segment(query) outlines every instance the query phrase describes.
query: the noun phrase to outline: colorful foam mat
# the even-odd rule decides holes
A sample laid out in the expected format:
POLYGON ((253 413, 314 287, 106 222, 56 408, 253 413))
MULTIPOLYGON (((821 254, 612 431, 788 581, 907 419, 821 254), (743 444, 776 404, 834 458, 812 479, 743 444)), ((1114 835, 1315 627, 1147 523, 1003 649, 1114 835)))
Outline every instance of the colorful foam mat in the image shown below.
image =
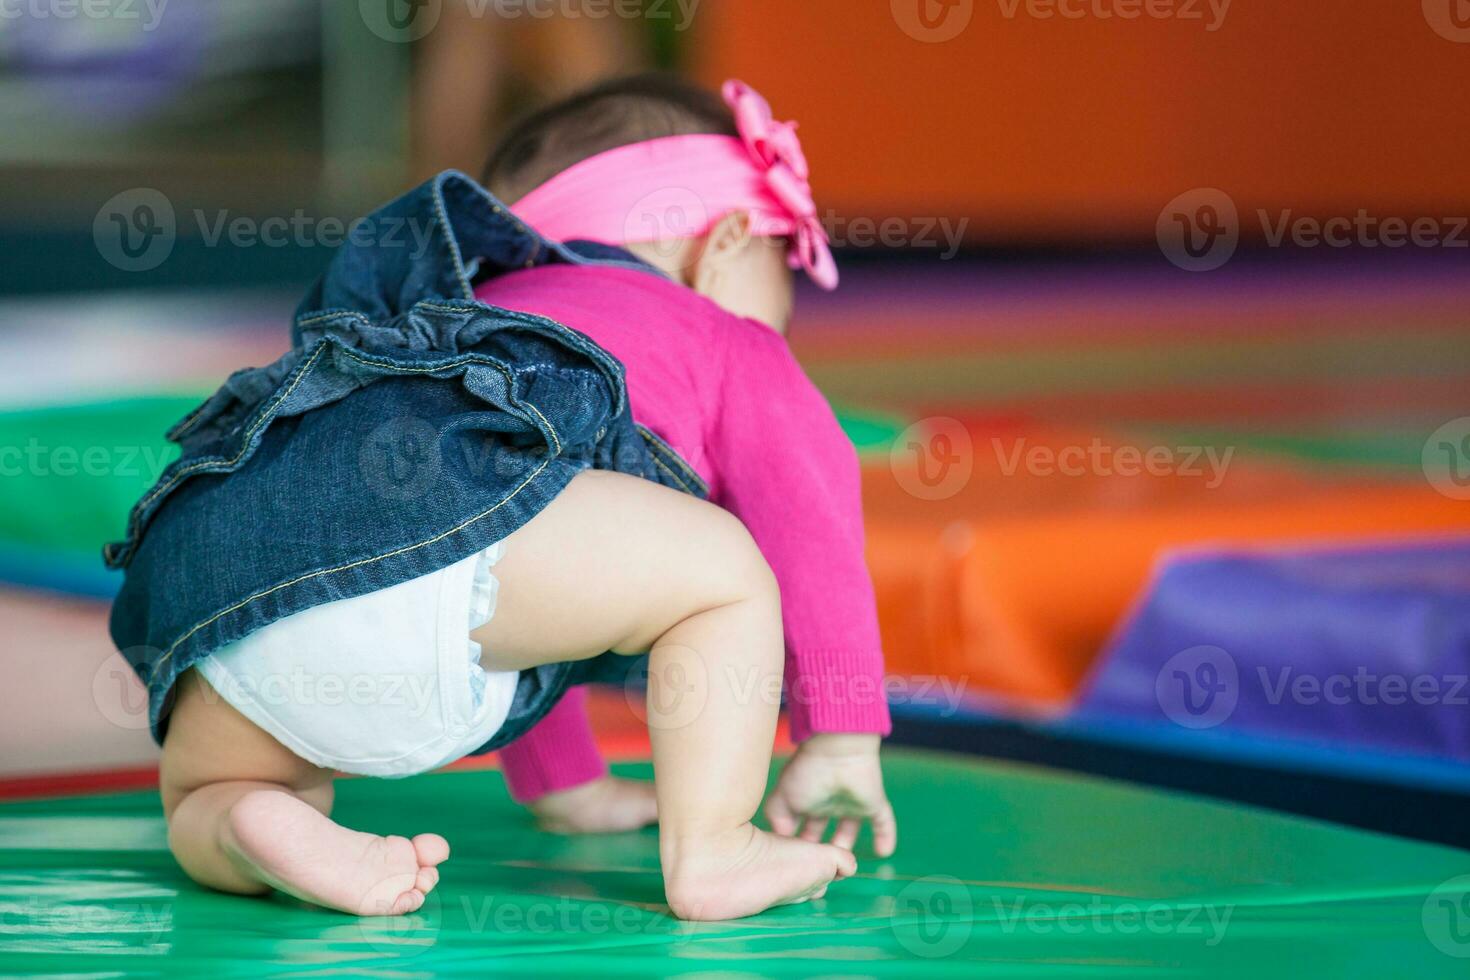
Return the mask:
MULTIPOLYGON (((400 919, 357 919, 283 898, 249 899, 208 892, 189 882, 170 859, 156 794, 134 793, 29 801, 0 806, 0 966, 6 975, 215 976, 819 976, 1255 977, 1348 976, 1461 977, 1470 951, 1470 853, 1091 779, 930 754, 889 752, 885 774, 901 825, 900 851, 890 860, 861 856, 859 877, 833 885, 825 899, 727 923, 685 924, 670 918, 663 902, 654 833, 568 838, 537 833, 490 771, 438 773, 400 781, 347 780, 338 784, 337 818, 378 834, 435 831, 446 834, 454 851, 425 910, 400 919)), ((646 765, 623 770, 646 778, 646 765)))
POLYGON ((1353 752, 1371 752, 1470 765, 1470 536, 1429 544, 1306 550, 1263 549, 1172 556, 1164 560, 1141 600, 1100 659, 1076 707, 1081 718, 1114 719, 1136 727, 1163 726, 1174 741, 1206 742, 1250 737, 1353 752))
POLYGON ((1435 490, 1421 474, 1362 460, 1322 469, 1237 447, 1040 428, 964 425, 953 419, 933 419, 896 442, 888 466, 869 465, 864 482, 869 548, 889 666, 899 672, 961 678, 980 690, 1054 703, 1070 698, 1112 630, 1146 582, 1157 557, 1172 548, 1194 545, 1387 540, 1470 532, 1470 507, 1435 490))

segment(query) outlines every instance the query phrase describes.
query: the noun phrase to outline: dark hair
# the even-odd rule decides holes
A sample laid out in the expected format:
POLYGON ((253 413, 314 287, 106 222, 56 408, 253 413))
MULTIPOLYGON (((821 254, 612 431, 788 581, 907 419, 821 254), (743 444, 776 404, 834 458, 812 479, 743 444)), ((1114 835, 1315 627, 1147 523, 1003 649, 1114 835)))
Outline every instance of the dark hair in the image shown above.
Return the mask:
POLYGON ((619 146, 667 136, 704 133, 738 136, 732 113, 716 94, 674 76, 656 73, 627 77, 604 82, 537 111, 515 123, 493 151, 480 181, 496 195, 511 203, 560 172, 585 159, 619 146))

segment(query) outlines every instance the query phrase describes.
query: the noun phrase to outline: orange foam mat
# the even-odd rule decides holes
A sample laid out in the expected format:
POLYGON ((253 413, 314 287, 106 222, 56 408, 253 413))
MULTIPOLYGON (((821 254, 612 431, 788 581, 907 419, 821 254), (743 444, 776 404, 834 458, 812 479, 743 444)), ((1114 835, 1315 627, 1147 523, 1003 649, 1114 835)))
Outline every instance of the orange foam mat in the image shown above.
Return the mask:
MULTIPOLYGON (((963 680, 968 691, 1049 703, 1070 698, 1111 631, 1144 586, 1159 553, 1176 547, 1386 539, 1470 529, 1470 504, 1441 496, 1424 482, 1394 480, 1366 471, 1337 473, 1327 484, 1320 475, 1261 459, 1234 459, 1219 478, 1097 472, 1068 476, 1019 469, 1007 474, 990 451, 974 449, 968 475, 942 499, 923 499, 944 489, 935 460, 900 459, 865 470, 869 564, 874 576, 889 671, 896 673, 945 676, 963 680), (915 482, 921 464, 935 487, 915 482)), ((1059 433, 1027 436, 1029 446, 1087 445, 1091 438, 1059 433)))

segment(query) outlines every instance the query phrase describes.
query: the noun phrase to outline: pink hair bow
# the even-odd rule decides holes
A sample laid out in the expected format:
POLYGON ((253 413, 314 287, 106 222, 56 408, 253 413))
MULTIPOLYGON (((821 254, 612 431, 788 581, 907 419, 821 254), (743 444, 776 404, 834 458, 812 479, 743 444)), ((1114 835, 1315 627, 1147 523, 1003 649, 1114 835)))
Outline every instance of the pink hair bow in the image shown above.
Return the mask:
POLYGON ((763 171, 768 190, 790 214, 794 224, 791 262, 792 268, 804 268, 818 286, 829 291, 837 286, 839 276, 826 231, 819 219, 809 178, 809 166, 796 132, 796 123, 776 120, 767 100, 744 82, 732 79, 723 83, 722 96, 733 113, 740 136, 757 167, 763 171))

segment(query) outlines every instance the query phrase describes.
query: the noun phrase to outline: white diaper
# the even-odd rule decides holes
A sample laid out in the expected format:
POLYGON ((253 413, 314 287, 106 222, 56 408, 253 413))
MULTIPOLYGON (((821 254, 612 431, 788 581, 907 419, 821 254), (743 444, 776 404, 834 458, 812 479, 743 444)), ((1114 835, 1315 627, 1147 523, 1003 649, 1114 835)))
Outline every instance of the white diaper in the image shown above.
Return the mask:
POLYGON ((518 672, 487 672, 480 666, 480 645, 469 639, 469 631, 491 620, 499 584, 490 569, 503 555, 503 542, 438 571, 365 595, 318 605, 267 626, 202 660, 197 668, 226 701, 300 757, 319 766, 362 775, 400 777, 431 770, 462 757, 488 742, 507 719, 517 686, 518 672))

